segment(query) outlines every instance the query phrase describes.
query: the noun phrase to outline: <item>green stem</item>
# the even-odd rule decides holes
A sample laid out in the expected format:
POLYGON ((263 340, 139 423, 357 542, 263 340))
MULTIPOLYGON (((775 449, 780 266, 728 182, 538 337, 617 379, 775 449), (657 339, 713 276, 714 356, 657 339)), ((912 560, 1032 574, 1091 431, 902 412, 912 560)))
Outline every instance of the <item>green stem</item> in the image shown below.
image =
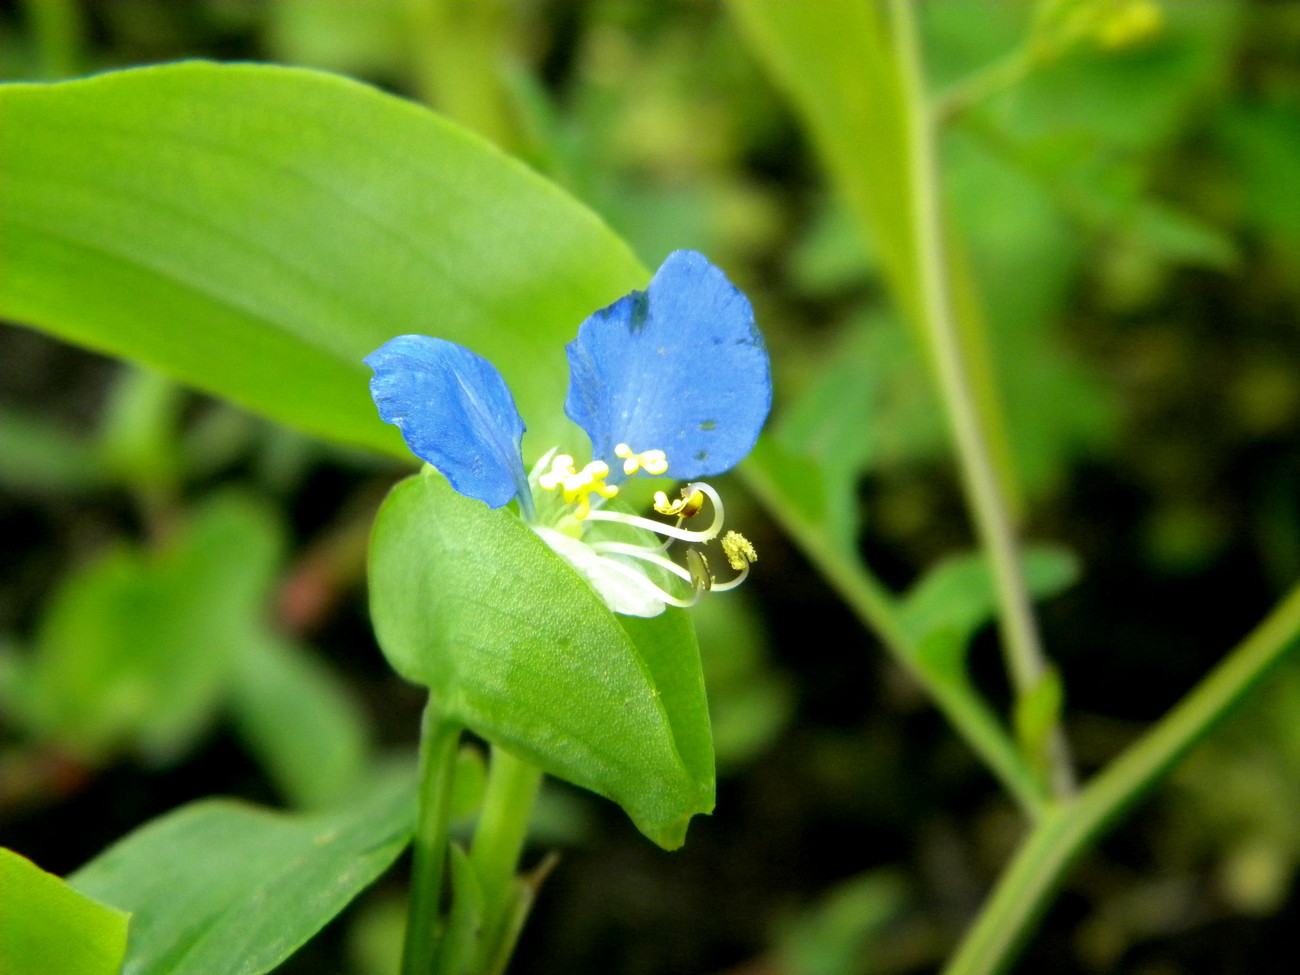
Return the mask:
MULTIPOLYGON (((909 111, 905 112, 911 162, 909 166, 912 244, 920 274, 923 327, 947 419, 955 442, 963 487, 980 542, 990 559, 998 605, 1003 651, 1011 681, 1018 697, 1029 696, 1048 672, 1022 570, 1015 532, 990 449, 990 425, 976 396, 953 308, 933 119, 926 106, 919 44, 911 0, 892 0, 901 89, 909 111)), ((1053 732, 1046 760, 1055 794, 1064 797, 1073 791, 1073 774, 1065 742, 1058 729, 1053 732)))
POLYGON ((43 80, 54 81, 70 77, 81 70, 82 50, 84 33, 82 17, 76 0, 25 0, 26 16, 36 49, 38 70, 43 80))
POLYGON ((492 963, 489 971, 501 970, 508 959, 509 944, 502 944, 516 926, 512 924, 519 893, 516 873, 526 837, 531 814, 542 779, 542 770, 498 747, 493 746, 488 780, 482 810, 475 833, 469 857, 483 892, 486 959, 492 963))
POLYGON ((873 630, 893 657, 926 688, 949 722, 1032 819, 1041 815, 1047 799, 1043 785, 1019 753, 994 714, 971 696, 953 692, 950 686, 932 680, 915 665, 916 651, 903 629, 894 596, 848 548, 832 540, 821 526, 808 517, 803 506, 785 495, 779 482, 770 475, 768 465, 751 461, 740 468, 747 485, 760 499, 827 581, 838 591, 865 626, 873 630))
POLYGON ((461 729, 459 725, 443 717, 431 695, 424 712, 421 732, 418 812, 413 844, 414 852, 411 886, 401 972, 405 975, 431 975, 438 942, 444 865, 448 843, 448 827, 456 753, 461 729))
POLYGON ((1040 45, 1026 45, 987 68, 965 78, 938 97, 935 104, 935 114, 940 124, 950 124, 979 103, 1017 84, 1029 75, 1050 56, 1040 45))
POLYGON ((1180 761, 1293 648, 1300 633, 1300 588, 1299 584, 1201 683, 1139 740, 1087 785, 1073 804, 1054 810, 1034 829, 1004 874, 943 975, 994 975, 1007 970, 1074 862, 1180 761))

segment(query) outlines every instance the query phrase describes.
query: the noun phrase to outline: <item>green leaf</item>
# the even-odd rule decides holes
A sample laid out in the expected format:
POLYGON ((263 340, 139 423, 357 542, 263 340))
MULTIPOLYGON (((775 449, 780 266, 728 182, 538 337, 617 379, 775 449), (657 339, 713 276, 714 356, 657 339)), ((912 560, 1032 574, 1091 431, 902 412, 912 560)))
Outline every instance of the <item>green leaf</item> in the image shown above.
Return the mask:
POLYGON ((104 481, 98 457, 88 441, 71 433, 41 414, 25 412, 7 405, 0 413, 0 442, 5 446, 0 452, 0 482, 10 489, 47 492, 80 492, 99 485, 104 481))
MULTIPOLYGON (((958 647, 963 647, 979 628, 995 617, 997 605, 992 576, 985 558, 977 553, 948 558, 932 568, 904 597, 900 609, 901 622, 912 643, 919 646, 935 633, 946 632, 958 637, 958 647)), ((1024 549, 1022 563, 1026 586, 1033 597, 1042 600, 1070 586, 1078 578, 1078 562, 1072 554, 1060 547, 1034 546, 1024 549)))
MULTIPOLYGON (((898 428, 885 413, 891 357, 881 354, 881 337, 901 337, 895 321, 865 324, 849 330, 842 347, 824 360, 818 374, 782 414, 774 438, 787 455, 807 460, 816 471, 793 479, 805 504, 811 505, 826 536, 853 553, 861 528, 861 506, 858 500, 858 484, 865 470, 877 463, 890 430, 913 446, 923 438, 909 436, 913 431, 898 432, 898 428)), ((932 423, 936 415, 926 376, 914 369, 909 372, 907 388, 914 399, 919 391, 929 409, 926 416, 932 423)), ((892 396, 890 405, 897 407, 898 396, 892 396)))
MULTIPOLYGON (((1021 774, 1014 781, 1033 783, 1021 798, 1041 800, 1044 778, 1026 764, 1024 754, 1015 748, 1004 724, 971 680, 967 666, 969 643, 978 630, 996 616, 997 604, 992 576, 985 558, 980 553, 949 558, 932 568, 901 600, 898 620, 906 639, 908 662, 919 671, 927 686, 949 716, 966 730, 969 738, 994 745, 1001 759, 1016 766, 1021 774)), ((1069 586, 1078 575, 1078 563, 1070 553, 1056 547, 1030 547, 1023 552, 1022 565, 1028 590, 1036 598, 1046 598, 1069 586)), ((1052 702, 1047 696, 1035 695, 1033 704, 1025 705, 1025 715, 1016 714, 1017 732, 1045 734, 1055 725, 1044 725, 1052 702)))
POLYGON ((208 723, 229 683, 236 655, 249 638, 249 627, 259 614, 280 551, 277 534, 265 511, 242 496, 221 495, 199 505, 168 545, 150 553, 120 545, 68 577, 43 617, 33 655, 24 661, 21 676, 25 687, 22 721, 36 735, 53 738, 91 760, 100 760, 129 747, 157 756, 171 755, 187 745, 208 723))
POLYGON ((267 65, 187 63, 114 72, 60 84, 0 86, 0 314, 96 349, 131 359, 316 435, 408 457, 395 430, 379 421, 368 396, 364 356, 398 333, 428 333, 461 343, 493 361, 507 379, 530 428, 531 455, 575 435, 561 412, 566 373, 563 346, 587 314, 646 282, 646 274, 624 244, 592 214, 530 170, 426 109, 338 76, 267 65))
POLYGON ((128 914, 96 902, 12 851, 0 847, 0 971, 14 975, 118 975, 126 952, 128 914))
POLYGON ((288 799, 298 806, 321 807, 337 801, 355 784, 369 760, 370 742, 364 716, 339 677, 306 648, 267 633, 247 644, 235 667, 232 701, 235 718, 244 738, 288 799))
POLYGON ((919 274, 909 244, 911 231, 908 140, 906 136, 904 98, 899 83, 897 56, 890 40, 885 5, 851 0, 827 0, 814 6, 778 0, 732 0, 731 7, 754 47, 804 119, 812 137, 869 247, 879 255, 881 267, 893 293, 913 321, 918 320, 919 274))
POLYGON ((125 975, 260 975, 274 968, 320 929, 393 862, 409 840, 414 818, 414 776, 406 769, 369 788, 361 798, 330 812, 293 816, 227 800, 203 800, 167 814, 135 831, 73 875, 69 881, 82 892, 133 913, 125 975))
POLYGON ((495 510, 456 493, 439 474, 430 471, 397 484, 376 517, 370 560, 371 613, 380 645, 398 673, 430 688, 442 712, 492 742, 560 777, 606 796, 621 804, 644 834, 666 848, 681 845, 690 816, 713 806, 713 764, 700 664, 689 619, 676 610, 648 622, 614 617, 588 585, 508 509, 495 510))
POLYGON ((878 970, 869 961, 869 950, 902 911, 907 898, 907 890, 902 877, 886 870, 877 870, 851 877, 820 896, 817 902, 784 922, 778 929, 776 951, 780 970, 796 975, 838 975, 845 972, 878 970))

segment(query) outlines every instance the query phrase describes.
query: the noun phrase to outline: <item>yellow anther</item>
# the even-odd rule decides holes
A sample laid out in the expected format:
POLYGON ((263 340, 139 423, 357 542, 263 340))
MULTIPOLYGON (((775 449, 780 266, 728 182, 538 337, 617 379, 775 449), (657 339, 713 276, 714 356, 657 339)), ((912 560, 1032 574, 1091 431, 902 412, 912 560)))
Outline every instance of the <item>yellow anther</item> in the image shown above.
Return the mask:
POLYGON ((572 456, 560 455, 553 459, 551 470, 538 478, 539 485, 546 490, 562 488, 565 504, 578 503, 573 517, 581 522, 591 511, 591 494, 595 493, 607 499, 618 495, 618 486, 605 483, 609 473, 609 466, 601 461, 591 461, 580 471, 575 471, 572 456))
POLYGON ((702 508, 705 498, 704 492, 697 490, 692 492, 688 495, 683 488, 682 496, 678 500, 670 502, 664 492, 660 491, 654 494, 654 510, 660 514, 668 516, 679 516, 685 519, 692 517, 702 508))
POLYGON ((539 485, 544 489, 550 491, 554 490, 575 474, 573 457, 566 455, 556 455, 552 461, 551 470, 538 478, 539 485))
POLYGON ((728 531, 719 542, 731 568, 740 571, 757 560, 756 549, 743 535, 735 531, 728 531))
POLYGON ((654 449, 635 453, 627 443, 621 443, 615 446, 615 456, 624 461, 623 468, 625 475, 631 476, 639 470, 643 469, 652 476, 659 476, 667 472, 668 466, 665 451, 654 449))

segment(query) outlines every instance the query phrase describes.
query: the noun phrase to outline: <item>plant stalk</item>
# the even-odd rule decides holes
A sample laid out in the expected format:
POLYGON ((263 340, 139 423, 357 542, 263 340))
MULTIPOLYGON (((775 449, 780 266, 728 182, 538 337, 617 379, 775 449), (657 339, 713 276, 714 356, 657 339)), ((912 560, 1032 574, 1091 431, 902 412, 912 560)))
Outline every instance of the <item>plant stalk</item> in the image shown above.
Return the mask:
POLYGON ((484 901, 483 920, 485 959, 491 966, 485 971, 499 971, 505 967, 511 945, 507 942, 518 932, 516 903, 525 892, 516 875, 534 804, 539 791, 543 773, 538 767, 493 745, 484 801, 469 856, 482 890, 484 901))
POLYGON ((443 716, 431 695, 422 717, 417 821, 413 842, 413 866, 401 971, 402 975, 432 975, 440 931, 443 876, 448 843, 448 830, 456 754, 461 727, 443 716))
POLYGON ((1090 782, 1071 805, 1057 808, 1033 830, 1002 877, 942 975, 995 975, 1008 969, 1072 865, 1197 744, 1294 648, 1300 635, 1300 589, 1300 584, 1191 692, 1140 739, 1090 782))
MULTIPOLYGON (((1011 682, 1018 698, 1028 697, 1047 675, 1048 668, 1022 570, 1016 533, 990 451, 990 425, 980 409, 953 309, 934 122, 926 101, 918 36, 911 0, 891 0, 902 91, 910 110, 906 113, 911 162, 911 232, 921 286, 922 329, 928 343, 940 395, 955 444, 962 484, 978 538, 991 563, 998 605, 1002 647, 1011 682)), ((1058 726, 1049 737, 1048 754, 1043 757, 1055 795, 1062 799, 1073 793, 1074 777, 1066 743, 1058 726)))

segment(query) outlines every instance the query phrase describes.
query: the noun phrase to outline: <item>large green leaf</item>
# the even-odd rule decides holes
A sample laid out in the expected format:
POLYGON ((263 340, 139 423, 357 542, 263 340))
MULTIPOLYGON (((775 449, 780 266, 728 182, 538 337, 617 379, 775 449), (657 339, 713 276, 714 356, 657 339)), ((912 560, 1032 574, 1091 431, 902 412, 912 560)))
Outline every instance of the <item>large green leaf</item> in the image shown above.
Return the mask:
POLYGON ((0 86, 0 315, 141 363, 320 436, 407 456, 394 430, 378 421, 367 395, 363 357, 393 335, 417 331, 457 341, 494 361, 510 383, 534 438, 528 451, 537 453, 573 434, 561 411, 566 379, 563 346, 586 316, 646 279, 627 247, 594 216, 540 177, 479 139, 421 107, 337 76, 275 66, 186 63, 121 71, 61 84, 0 86))
POLYGON ((408 842, 414 821, 414 776, 405 770, 377 784, 363 798, 326 813, 291 816, 228 800, 203 800, 172 812, 129 835, 72 876, 69 882, 87 895, 133 913, 124 975, 258 975, 271 970, 329 921, 393 862, 408 842))
POLYGON ((689 619, 677 610, 655 620, 622 620, 612 614, 582 579, 511 512, 459 495, 437 473, 427 472, 398 484, 383 504, 375 524, 370 563, 371 612, 379 641, 391 664, 407 678, 428 686, 442 711, 479 734, 556 775, 618 801, 647 836, 666 847, 680 846, 690 817, 713 806, 713 758, 698 652, 689 619))
POLYGON ((0 848, 0 972, 16 975, 118 975, 126 951, 128 915, 93 900, 9 849, 0 848))

